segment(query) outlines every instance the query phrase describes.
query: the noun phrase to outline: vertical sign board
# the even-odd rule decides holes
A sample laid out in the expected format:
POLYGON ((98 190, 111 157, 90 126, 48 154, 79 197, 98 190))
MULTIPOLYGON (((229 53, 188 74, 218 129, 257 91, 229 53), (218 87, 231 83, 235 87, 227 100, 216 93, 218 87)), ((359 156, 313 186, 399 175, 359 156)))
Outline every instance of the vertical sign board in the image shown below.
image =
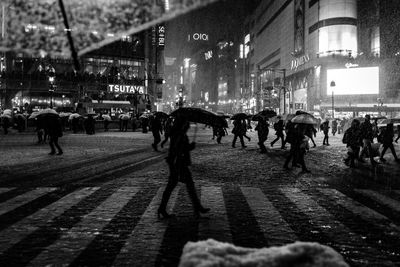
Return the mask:
POLYGON ((158 25, 157 26, 157 47, 163 49, 165 45, 165 26, 164 24, 160 24, 158 25))
POLYGON ((305 0, 294 0, 294 54, 297 56, 301 55, 304 53, 305 25, 305 0))

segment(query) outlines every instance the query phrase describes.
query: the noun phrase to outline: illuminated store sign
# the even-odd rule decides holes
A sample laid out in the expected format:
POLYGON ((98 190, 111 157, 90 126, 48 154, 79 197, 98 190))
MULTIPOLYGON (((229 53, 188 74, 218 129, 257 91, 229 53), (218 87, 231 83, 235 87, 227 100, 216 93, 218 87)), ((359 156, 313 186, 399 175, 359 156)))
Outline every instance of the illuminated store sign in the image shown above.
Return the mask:
POLYGON ((379 94, 379 67, 369 67, 365 68, 357 68, 335 69, 327 69, 327 94, 330 95, 333 91, 335 95, 360 95, 379 94), (336 86, 332 87, 331 84, 334 80, 336 86))
POLYGON ((144 86, 126 85, 114 85, 110 84, 109 86, 108 84, 108 92, 113 93, 121 93, 132 94, 136 93, 143 94, 144 92, 144 86))
POLYGON ((291 70, 295 70, 300 66, 305 64, 310 60, 309 55, 306 54, 302 56, 295 59, 291 61, 291 70))
POLYGON ((160 47, 164 47, 165 43, 165 25, 158 25, 158 40, 157 45, 160 47))
POLYGON ((208 34, 202 33, 195 33, 193 34, 189 34, 188 37, 188 41, 194 40, 195 41, 208 41, 209 39, 209 38, 208 34))

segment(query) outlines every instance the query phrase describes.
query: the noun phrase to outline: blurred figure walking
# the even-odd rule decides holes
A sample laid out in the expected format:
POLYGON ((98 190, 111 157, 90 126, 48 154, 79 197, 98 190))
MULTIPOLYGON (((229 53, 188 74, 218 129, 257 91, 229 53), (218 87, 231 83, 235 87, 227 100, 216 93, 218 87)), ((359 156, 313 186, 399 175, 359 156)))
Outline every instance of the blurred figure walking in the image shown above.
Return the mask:
POLYGON ((366 154, 368 154, 370 158, 370 162, 372 165, 376 165, 378 163, 374 160, 373 155, 373 153, 371 145, 373 142, 373 129, 372 125, 370 121, 370 115, 366 114, 368 115, 365 115, 365 120, 360 126, 361 136, 363 147, 360 154, 359 159, 360 157, 360 162, 365 162, 362 157, 366 154))
POLYGON ((265 148, 264 142, 267 140, 269 132, 269 126, 268 122, 264 119, 260 119, 258 122, 257 127, 256 125, 255 129, 258 133, 258 144, 262 153, 266 153, 267 151, 266 146, 265 148))
POLYGON ((243 138, 246 132, 247 124, 240 119, 236 119, 233 123, 234 127, 232 131, 232 132, 234 135, 234 137, 232 143, 232 147, 235 148, 237 137, 238 139, 239 137, 242 148, 246 148, 248 146, 245 146, 243 138))
POLYGON ((355 160, 359 160, 359 157, 361 138, 360 124, 359 120, 355 119, 351 122, 351 127, 345 131, 342 141, 346 146, 348 150, 347 153, 348 157, 344 160, 345 164, 351 167, 351 168, 355 167, 355 160))
POLYGON ((161 118, 158 116, 156 115, 152 117, 150 123, 151 121, 151 129, 153 136, 154 140, 152 146, 154 150, 155 151, 159 151, 158 148, 158 146, 159 142, 160 144, 161 138, 160 134, 162 134, 162 129, 161 118))
POLYGON ((47 130, 49 137, 49 143, 51 150, 49 154, 50 155, 54 155, 56 152, 56 148, 55 150, 56 147, 58 151, 57 155, 62 155, 63 151, 60 146, 58 142, 59 137, 63 136, 62 130, 62 126, 60 118, 57 116, 52 116, 50 117, 45 119, 45 125, 46 123, 45 129, 47 130))
POLYGON ((380 155, 380 161, 382 162, 386 162, 386 161, 383 157, 386 152, 388 148, 390 149, 395 161, 399 162, 399 159, 396 153, 393 145, 394 131, 393 127, 393 123, 389 123, 388 125, 387 123, 386 129, 383 129, 380 135, 382 137, 378 138, 382 141, 383 149, 380 155))
POLYGON ((277 137, 271 142, 271 146, 272 148, 274 144, 281 139, 281 149, 284 149, 285 147, 285 139, 283 131, 284 131, 284 123, 283 119, 279 116, 278 118, 279 118, 278 122, 274 123, 274 125, 273 126, 276 132, 275 134, 277 137))
POLYGON ((202 206, 197 194, 189 167, 191 164, 191 160, 190 151, 195 148, 195 142, 189 143, 187 132, 190 127, 189 121, 186 118, 178 116, 175 120, 171 132, 171 142, 167 158, 170 174, 169 173, 168 183, 162 196, 162 200, 157 211, 158 218, 170 218, 174 216, 166 211, 167 204, 171 194, 179 181, 185 183, 189 195, 193 205, 195 215, 198 216, 202 213, 206 213, 211 210, 202 206))
POLYGON ((324 123, 323 121, 322 125, 321 123, 321 128, 324 134, 323 145, 329 146, 330 145, 329 142, 329 128, 330 128, 329 124, 329 120, 327 118, 324 123))

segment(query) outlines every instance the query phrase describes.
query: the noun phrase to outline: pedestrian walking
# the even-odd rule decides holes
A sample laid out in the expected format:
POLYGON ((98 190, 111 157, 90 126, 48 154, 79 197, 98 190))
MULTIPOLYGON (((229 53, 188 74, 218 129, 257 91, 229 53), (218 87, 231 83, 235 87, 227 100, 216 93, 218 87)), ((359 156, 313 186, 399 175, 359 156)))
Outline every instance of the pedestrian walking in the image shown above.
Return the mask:
POLYGON ((313 144, 314 149, 316 146, 316 144, 313 137, 316 137, 317 130, 315 129, 314 125, 309 124, 307 125, 306 126, 306 133, 305 133, 307 137, 309 137, 313 144))
POLYGON ((238 139, 239 137, 242 148, 246 148, 248 146, 245 146, 243 138, 246 132, 246 124, 243 120, 239 119, 235 119, 233 123, 234 126, 232 132, 234 135, 234 137, 232 143, 232 147, 235 148, 237 137, 238 139))
POLYGON ((173 117, 168 117, 165 123, 164 128, 164 140, 163 140, 160 145, 162 149, 163 147, 170 137, 172 127, 173 123, 173 117))
POLYGON ((386 161, 383 156, 386 152, 388 148, 390 149, 395 161, 399 162, 399 159, 396 153, 393 145, 394 131, 393 127, 393 123, 389 123, 388 125, 387 123, 386 129, 383 129, 380 134, 380 137, 378 138, 381 142, 383 146, 383 149, 380 155, 380 161, 382 162, 386 162, 386 161))
POLYGON ((49 143, 51 150, 49 154, 50 155, 54 155, 56 152, 56 147, 58 151, 57 155, 62 155, 63 151, 60 146, 58 142, 58 139, 63 136, 62 129, 61 121, 59 117, 57 116, 50 116, 52 117, 47 117, 45 120, 46 129, 49 136, 49 143))
POLYGON ((284 123, 283 119, 279 116, 279 120, 273 125, 275 131, 275 135, 277 136, 271 143, 271 148, 280 138, 281 140, 281 149, 284 149, 285 147, 285 137, 283 132, 284 130, 284 123))
POLYGON ((184 117, 178 116, 175 120, 171 132, 171 142, 167 158, 167 162, 169 167, 169 172, 170 172, 167 185, 163 193, 161 202, 157 212, 158 218, 170 218, 174 216, 166 211, 167 204, 171 194, 179 181, 185 183, 189 195, 192 202, 195 215, 198 216, 202 213, 207 213, 211 209, 203 207, 197 195, 192 176, 189 166, 191 165, 191 160, 190 151, 195 148, 195 142, 189 143, 187 132, 190 127, 189 121, 184 117))
POLYGON ((8 133, 8 128, 10 127, 11 123, 10 119, 6 116, 3 116, 1 117, 3 130, 5 135, 9 134, 8 133))
POLYGON ((216 138, 217 136, 216 140, 218 144, 221 144, 222 137, 228 134, 226 128, 225 128, 221 126, 216 126, 215 128, 216 134, 216 138))
POLYGON ((152 116, 151 121, 151 129, 153 136, 154 140, 152 144, 154 151, 159 151, 158 148, 158 147, 159 142, 160 144, 161 138, 160 134, 162 134, 162 128, 161 119, 159 116, 155 115, 156 116, 152 116))
POLYGON ((321 128, 324 134, 323 145, 329 146, 330 145, 329 142, 329 121, 327 118, 324 123, 323 121, 322 125, 321 123, 321 128))
POLYGON ((397 131, 398 135, 395 141, 397 144, 398 142, 398 141, 400 138, 400 124, 398 124, 397 127, 397 131))
POLYGON ((336 119, 333 119, 332 122, 332 134, 334 137, 338 129, 338 123, 336 119))
POLYGON ((85 120, 85 126, 86 134, 91 135, 95 134, 95 119, 94 119, 92 114, 88 114, 88 116, 85 120))
POLYGON ((266 153, 267 151, 266 146, 265 148, 264 142, 267 140, 269 132, 269 126, 268 122, 264 119, 260 119, 258 122, 257 126, 255 128, 258 134, 258 144, 262 153, 266 153))
POLYGON ((359 120, 355 119, 351 122, 351 127, 345 131, 342 141, 346 145, 347 149, 347 153, 348 157, 344 160, 345 164, 351 167, 351 168, 355 167, 355 160, 359 160, 359 156, 361 140, 361 135, 360 124, 359 120))
POLYGON ((38 144, 46 143, 47 135, 48 135, 46 130, 45 129, 45 122, 42 116, 37 116, 39 117, 35 118, 36 129, 35 130, 37 134, 38 140, 38 144))
POLYGON ((147 133, 148 131, 149 119, 147 117, 143 116, 144 117, 141 117, 142 133, 147 133))
POLYGON ((306 129, 306 125, 304 124, 296 124, 293 128, 292 133, 288 133, 290 134, 289 140, 291 144, 290 151, 288 156, 286 159, 283 167, 288 170, 288 165, 292 159, 292 166, 294 167, 298 167, 297 162, 301 165, 303 174, 304 173, 308 173, 311 171, 306 168, 304 157, 305 156, 309 140, 309 138, 305 135, 306 129))
POLYGON ((363 157, 366 153, 369 156, 371 165, 375 165, 377 163, 374 159, 373 157, 373 153, 371 145, 373 142, 373 132, 372 125, 370 121, 370 115, 368 114, 366 115, 365 116, 365 120, 360 126, 361 135, 362 143, 363 146, 361 150, 360 157, 360 162, 365 162, 363 158, 363 157))

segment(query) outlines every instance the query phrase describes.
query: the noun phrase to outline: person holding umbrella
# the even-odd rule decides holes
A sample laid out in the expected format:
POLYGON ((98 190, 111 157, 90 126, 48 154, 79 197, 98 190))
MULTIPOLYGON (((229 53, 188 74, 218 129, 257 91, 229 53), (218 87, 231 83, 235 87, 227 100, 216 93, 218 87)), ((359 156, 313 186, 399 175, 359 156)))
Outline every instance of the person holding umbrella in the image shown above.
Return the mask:
POLYGON ((371 145, 373 141, 373 132, 372 125, 370 121, 370 115, 368 114, 366 115, 365 116, 365 121, 360 125, 361 135, 363 147, 360 154, 360 162, 365 162, 363 159, 364 154, 368 154, 370 158, 370 162, 373 166, 377 164, 373 157, 372 147, 371 145))
POLYGON ((161 143, 160 145, 162 149, 164 145, 167 142, 170 137, 173 120, 173 117, 169 116, 166 121, 165 123, 164 130, 164 139, 161 143))
POLYGON ((175 216, 168 213, 166 209, 170 196, 179 181, 185 183, 189 195, 193 205, 195 215, 198 216, 202 213, 206 213, 211 210, 202 206, 197 194, 189 167, 191 163, 190 151, 195 148, 195 142, 189 143, 187 132, 190 127, 189 120, 185 117, 180 115, 176 117, 171 130, 171 142, 168 155, 166 159, 169 167, 170 175, 169 173, 168 183, 163 193, 161 202, 157 212, 158 218, 170 218, 175 216))
POLYGON ((243 138, 246 132, 246 124, 242 119, 236 118, 233 123, 234 127, 232 131, 232 132, 234 135, 234 137, 232 143, 232 147, 235 148, 236 142, 238 137, 239 137, 242 148, 246 148, 248 146, 245 146, 243 138))
POLYGON ((329 122, 328 118, 321 124, 321 128, 324 134, 323 145, 329 146, 330 145, 329 142, 329 122))
POLYGON ((62 132, 62 126, 60 118, 58 114, 52 109, 49 108, 44 110, 38 115, 38 119, 42 119, 44 124, 45 131, 48 133, 49 139, 49 143, 51 150, 49 154, 49 155, 53 155, 56 154, 56 147, 58 151, 57 155, 62 155, 63 151, 60 146, 58 142, 59 137, 62 137, 63 133, 62 132))
POLYGON ((258 120, 258 123, 255 129, 257 131, 258 135, 258 144, 262 153, 266 153, 267 151, 266 147, 265 147, 264 143, 267 139, 269 132, 269 125, 265 118, 260 117, 258 120))
POLYGON ((359 160, 360 142, 361 135, 360 128, 360 124, 359 120, 355 119, 354 119, 351 124, 350 128, 346 130, 343 136, 342 142, 347 145, 348 153, 347 151, 348 156, 345 160, 344 158, 344 163, 352 168, 355 167, 355 159, 359 160))
POLYGON ((284 163, 284 169, 288 169, 288 165, 291 159, 292 161, 293 159, 292 165, 297 167, 297 162, 301 165, 303 174, 304 173, 310 173, 310 169, 309 171, 305 164, 304 156, 306 152, 309 139, 305 134, 306 132, 306 124, 299 123, 295 123, 294 127, 293 128, 293 133, 291 133, 290 142, 291 143, 290 152, 284 163))

